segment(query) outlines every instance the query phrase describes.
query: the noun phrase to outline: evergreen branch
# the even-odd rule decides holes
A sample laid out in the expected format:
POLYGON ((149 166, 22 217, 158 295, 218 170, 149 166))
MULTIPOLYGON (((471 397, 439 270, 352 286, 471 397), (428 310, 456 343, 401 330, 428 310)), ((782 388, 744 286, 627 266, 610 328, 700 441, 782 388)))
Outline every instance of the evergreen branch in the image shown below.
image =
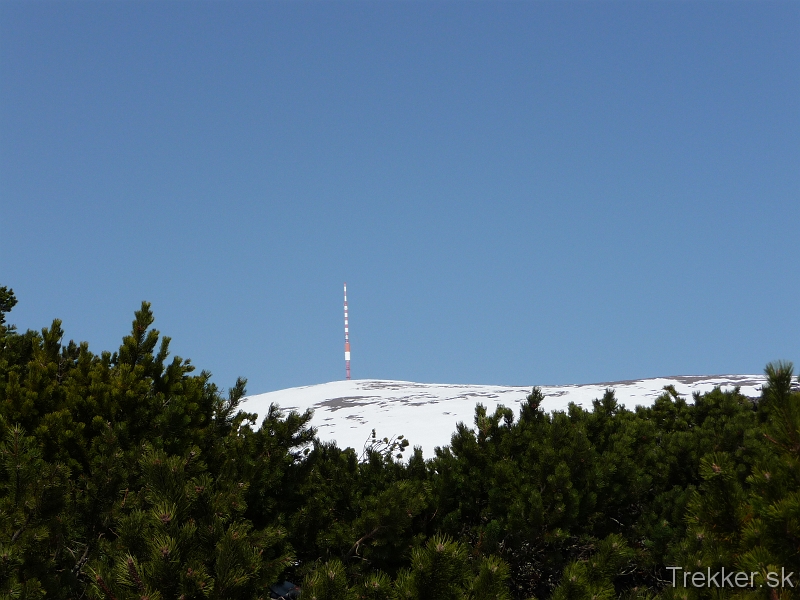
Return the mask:
POLYGON ((117 600, 111 590, 101 576, 98 574, 95 578, 97 585, 101 588, 105 595, 108 600, 117 600))
POLYGON ((143 594, 145 593, 145 587, 137 570, 133 559, 130 555, 127 560, 127 565, 130 576, 132 580, 136 585, 139 592, 143 594))
POLYGON ((87 544, 85 549, 80 559, 76 563, 72 570, 72 574, 76 576, 79 575, 82 568, 84 564, 88 561, 88 557, 90 549, 90 544, 87 544))
POLYGON ((345 556, 346 560, 350 558, 355 554, 357 555, 357 551, 361 543, 362 543, 372 538, 381 530, 386 527, 381 525, 375 527, 372 531, 358 539, 345 556))
MULTIPOLYGON (((80 575, 83 567, 89 559, 89 553, 93 544, 87 543, 83 553, 80 559, 76 562, 75 566, 71 570, 73 575, 76 576, 80 575)), ((98 541, 103 537, 103 533, 98 535, 98 541)))
POLYGON ((16 541, 27 528, 33 516, 33 513, 29 513, 24 524, 14 533, 11 539, 12 544, 16 542, 16 541))

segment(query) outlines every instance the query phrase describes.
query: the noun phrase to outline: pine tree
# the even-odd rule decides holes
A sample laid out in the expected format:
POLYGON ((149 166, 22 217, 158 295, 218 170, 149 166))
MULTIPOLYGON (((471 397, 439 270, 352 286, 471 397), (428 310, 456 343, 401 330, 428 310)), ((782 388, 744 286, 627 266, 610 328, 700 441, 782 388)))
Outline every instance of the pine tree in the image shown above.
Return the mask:
POLYGON ((728 453, 711 453, 701 461, 702 484, 689 503, 689 530, 679 555, 686 569, 698 566, 715 569, 723 567, 761 574, 754 590, 729 590, 728 597, 745 598, 785 599, 798 597, 797 591, 791 588, 774 588, 766 584, 768 573, 782 571, 800 573, 800 393, 792 391, 792 363, 774 363, 766 367, 767 381, 758 408, 764 442, 763 451, 756 459, 743 482, 739 468, 740 464, 728 453))
POLYGON ((510 600, 511 596, 508 588, 509 574, 509 569, 507 564, 503 560, 496 556, 481 557, 478 572, 471 585, 467 596, 472 600, 510 600))
POLYGON ((50 574, 71 565, 62 553, 64 539, 68 538, 70 517, 65 501, 70 492, 69 470, 60 464, 49 464, 42 460, 41 451, 33 437, 27 436, 19 425, 9 427, 0 416, 0 522, 0 597, 17 598, 43 598, 48 592, 55 592, 50 574))
POLYGON ((355 600, 355 592, 350 588, 344 566, 338 559, 333 559, 316 568, 306 579, 302 587, 302 598, 310 600, 355 600))
POLYGON ((6 313, 10 312, 17 303, 17 300, 13 292, 13 290, 5 286, 0 286, 0 327, 3 327, 5 323, 5 317, 6 313))
POLYGON ((599 542, 595 551, 588 559, 575 561, 566 568, 560 583, 551 596, 551 600, 611 600, 617 597, 614 583, 615 579, 625 568, 630 566, 634 558, 635 554, 620 535, 612 535, 599 542))
POLYGON ((370 573, 366 576, 363 582, 356 590, 356 597, 360 600, 393 600, 394 596, 393 582, 386 574, 378 570, 370 573))
POLYGON ((407 574, 401 574, 397 581, 397 591, 399 599, 432 600, 461 600, 470 578, 467 550, 464 545, 445 536, 433 536, 424 547, 418 547, 413 550, 411 560, 411 571, 407 574))
MULTIPOLYGON (((0 558, 0 589, 36 598, 39 590, 50 598, 75 598, 89 592, 96 597, 171 597, 179 591, 188 597, 257 598, 285 569, 292 555, 279 514, 261 515, 257 527, 250 518, 250 482, 264 483, 259 474, 279 466, 283 474, 302 458, 302 446, 313 440, 313 430, 307 427, 310 414, 285 416, 273 410, 262 432, 250 429, 254 417, 236 410, 245 392, 241 378, 225 400, 206 372, 193 376, 191 364, 177 356, 167 363, 169 341, 152 328, 153 315, 147 302, 136 313, 131 332, 116 353, 91 354, 86 344, 63 343, 60 320, 39 332, 17 333, 13 326, 0 325, 0 441, 0 558)), ((258 493, 272 506, 280 490, 260 489, 258 493)), ((12 295, 3 287, 1 308, 6 311, 14 304, 12 295)))
POLYGON ((276 527, 256 531, 244 517, 247 483, 223 476, 211 477, 198 448, 191 449, 183 456, 171 456, 148 445, 139 460, 142 475, 140 491, 129 494, 120 501, 116 526, 117 538, 102 545, 97 559, 89 564, 95 580, 94 597, 108 599, 139 598, 142 594, 153 598, 157 592, 164 598, 254 598, 280 575, 292 558, 291 554, 281 547, 285 533, 276 527))

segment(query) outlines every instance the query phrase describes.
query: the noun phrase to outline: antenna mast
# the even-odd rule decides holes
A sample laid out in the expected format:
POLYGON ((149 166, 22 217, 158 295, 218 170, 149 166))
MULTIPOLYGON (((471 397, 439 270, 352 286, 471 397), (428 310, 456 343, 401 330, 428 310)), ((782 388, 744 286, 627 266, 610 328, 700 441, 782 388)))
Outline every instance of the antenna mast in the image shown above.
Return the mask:
POLYGON ((345 355, 346 377, 347 381, 351 379, 350 366, 350 352, 349 333, 348 316, 347 293, 346 281, 344 284, 344 321, 345 343, 345 355))

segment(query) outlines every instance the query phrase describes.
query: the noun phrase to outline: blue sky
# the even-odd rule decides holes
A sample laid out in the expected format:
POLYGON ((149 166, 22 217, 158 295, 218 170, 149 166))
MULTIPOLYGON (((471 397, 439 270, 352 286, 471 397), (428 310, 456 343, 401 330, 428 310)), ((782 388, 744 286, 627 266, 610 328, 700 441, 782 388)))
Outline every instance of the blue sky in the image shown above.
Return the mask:
POLYGON ((354 378, 522 385, 594 382, 677 374, 758 373, 770 359, 800 360, 800 2, 0 2, 0 285, 12 286, 20 300, 9 320, 25 330, 62 318, 68 338, 88 341, 93 350, 116 349, 142 299, 152 302, 160 332, 173 337, 173 351, 213 374, 223 388, 243 374, 253 393, 344 378, 342 283, 348 281, 354 378))

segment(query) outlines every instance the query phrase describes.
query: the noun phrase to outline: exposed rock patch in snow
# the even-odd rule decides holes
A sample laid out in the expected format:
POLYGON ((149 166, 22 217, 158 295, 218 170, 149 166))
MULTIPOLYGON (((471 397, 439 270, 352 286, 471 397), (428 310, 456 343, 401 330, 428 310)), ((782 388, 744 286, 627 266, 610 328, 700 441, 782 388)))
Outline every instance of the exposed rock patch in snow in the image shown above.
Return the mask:
MULTIPOLYGON (((432 384, 378 380, 350 380, 287 389, 248 397, 242 407, 245 411, 258 413, 260 422, 272 402, 287 410, 314 410, 312 424, 317 428, 319 438, 324 441, 336 441, 340 447, 353 447, 360 453, 373 428, 379 438, 403 434, 415 446, 422 446, 425 458, 433 457, 434 447, 448 445, 459 421, 472 427, 476 403, 482 403, 490 414, 501 404, 514 410, 518 417, 520 404, 530 394, 532 386, 518 387, 504 386, 432 384)), ((718 386, 726 390, 738 387, 745 396, 758 397, 766 377, 759 375, 717 375, 713 376, 680 376, 579 385, 539 386, 545 397, 542 408, 547 411, 566 410, 570 402, 591 410, 593 400, 601 398, 607 388, 614 389, 619 404, 631 409, 638 405, 650 405, 663 391, 664 386, 671 385, 690 402, 693 392, 705 393, 718 386)))

